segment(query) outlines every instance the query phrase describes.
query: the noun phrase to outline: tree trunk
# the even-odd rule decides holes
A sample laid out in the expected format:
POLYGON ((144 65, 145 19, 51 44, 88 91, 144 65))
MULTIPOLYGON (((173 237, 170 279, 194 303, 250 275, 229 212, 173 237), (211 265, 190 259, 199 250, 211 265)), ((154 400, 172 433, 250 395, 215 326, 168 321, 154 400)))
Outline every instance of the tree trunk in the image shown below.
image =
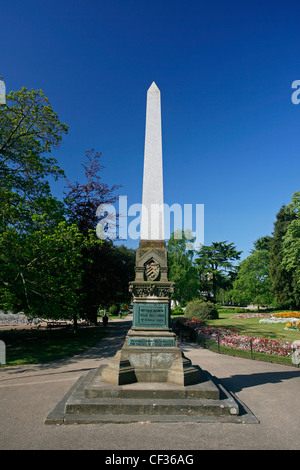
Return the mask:
POLYGON ((73 319, 74 333, 77 334, 78 329, 77 316, 74 315, 73 319))
POLYGON ((213 295, 213 302, 217 303, 216 302, 216 281, 215 276, 213 273, 212 279, 213 295))

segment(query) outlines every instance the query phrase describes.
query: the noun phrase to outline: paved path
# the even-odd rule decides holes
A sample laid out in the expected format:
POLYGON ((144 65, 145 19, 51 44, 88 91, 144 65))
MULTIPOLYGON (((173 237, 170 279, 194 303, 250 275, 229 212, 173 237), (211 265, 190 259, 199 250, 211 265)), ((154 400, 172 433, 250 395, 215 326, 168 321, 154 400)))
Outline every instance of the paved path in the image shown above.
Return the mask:
POLYGON ((299 430, 300 416, 299 398, 300 386, 300 369, 290 366, 285 366, 217 354, 190 343, 179 344, 186 356, 218 379, 246 405, 259 420, 259 424, 213 423, 184 423, 180 424, 154 423, 75 425, 44 425, 44 419, 81 375, 98 366, 107 363, 110 357, 122 346, 126 332, 130 326, 129 321, 115 321, 113 325, 113 334, 88 351, 80 355, 46 364, 4 368, 0 370, 0 449, 36 449, 68 449, 145 450, 260 449, 300 449, 300 434, 299 430))

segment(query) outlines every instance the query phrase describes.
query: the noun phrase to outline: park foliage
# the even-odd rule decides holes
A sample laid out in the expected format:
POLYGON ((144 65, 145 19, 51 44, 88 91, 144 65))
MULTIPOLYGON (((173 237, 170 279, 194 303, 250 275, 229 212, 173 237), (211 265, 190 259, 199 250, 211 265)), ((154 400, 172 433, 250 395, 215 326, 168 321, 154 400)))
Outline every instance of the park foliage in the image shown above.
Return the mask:
MULTIPOLYGON (((0 309, 4 311, 24 312, 28 317, 77 319, 85 318, 96 323, 98 309, 129 303, 128 282, 134 278, 135 251, 115 244, 109 239, 99 240, 94 232, 97 222, 96 210, 100 204, 116 202, 118 185, 108 186, 102 178, 104 168, 101 154, 92 149, 87 151, 82 166, 84 170, 84 182, 70 182, 56 160, 55 151, 68 131, 68 126, 62 122, 41 90, 23 88, 7 94, 6 105, 0 105, 0 199, 1 207, 0 230, 0 309), (65 183, 65 196, 62 201, 52 195, 50 182, 62 179, 65 183)), ((194 238, 191 231, 182 231, 181 238, 172 234, 168 243, 169 277, 174 283, 174 293, 172 298, 180 312, 192 301, 199 300, 220 304, 245 306, 252 303, 260 307, 266 306, 300 310, 300 191, 293 193, 291 203, 282 206, 276 216, 273 233, 256 240, 252 252, 241 261, 241 253, 232 242, 218 241, 193 249, 194 238)))
POLYGON ((74 319, 74 326, 81 317, 96 322, 99 303, 108 306, 113 303, 129 301, 127 285, 133 274, 134 252, 124 247, 115 247, 110 240, 99 240, 95 233, 96 208, 101 203, 114 201, 117 184, 110 188, 101 181, 102 164, 101 154, 92 150, 86 152, 86 160, 83 164, 86 182, 82 184, 69 182, 53 154, 68 131, 68 126, 61 122, 42 91, 23 88, 7 95, 7 105, 0 105, 0 196, 1 208, 0 231, 0 311, 24 312, 28 318, 63 319, 74 319), (62 202, 51 194, 50 179, 64 179, 66 192, 62 202))

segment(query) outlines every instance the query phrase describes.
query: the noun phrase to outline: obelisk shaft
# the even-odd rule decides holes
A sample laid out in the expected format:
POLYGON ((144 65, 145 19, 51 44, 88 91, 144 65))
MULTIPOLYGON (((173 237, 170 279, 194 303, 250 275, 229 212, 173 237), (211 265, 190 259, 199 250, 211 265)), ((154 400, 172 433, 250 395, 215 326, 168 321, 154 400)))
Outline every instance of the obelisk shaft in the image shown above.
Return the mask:
POLYGON ((146 122, 144 159, 143 189, 141 223, 141 240, 164 240, 163 183, 162 152, 161 112, 161 104, 160 91, 154 81, 148 90, 147 95, 146 122))

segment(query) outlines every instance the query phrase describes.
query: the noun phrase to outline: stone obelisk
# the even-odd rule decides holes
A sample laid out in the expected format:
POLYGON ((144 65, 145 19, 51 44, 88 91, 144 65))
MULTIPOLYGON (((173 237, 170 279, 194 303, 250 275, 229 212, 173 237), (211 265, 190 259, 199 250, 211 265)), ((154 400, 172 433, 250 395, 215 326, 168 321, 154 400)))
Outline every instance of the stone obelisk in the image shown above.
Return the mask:
POLYGON ((164 240, 163 185, 162 145, 161 116, 161 100, 160 91, 154 81, 147 92, 146 123, 145 138, 144 161, 143 188, 142 203, 141 226, 141 240, 164 240))
POLYGON ((159 89, 153 81, 147 94, 145 144, 141 228, 141 238, 136 255, 135 280, 130 283, 129 289, 133 297, 133 322, 132 327, 128 333, 123 347, 103 372, 102 377, 103 381, 120 385, 132 382, 168 382, 183 385, 199 382, 199 371, 191 365, 191 361, 184 357, 177 345, 176 335, 170 328, 170 298, 173 291, 173 283, 168 281, 168 261, 166 243, 164 237, 163 195, 162 150, 161 117, 161 102, 159 89))

